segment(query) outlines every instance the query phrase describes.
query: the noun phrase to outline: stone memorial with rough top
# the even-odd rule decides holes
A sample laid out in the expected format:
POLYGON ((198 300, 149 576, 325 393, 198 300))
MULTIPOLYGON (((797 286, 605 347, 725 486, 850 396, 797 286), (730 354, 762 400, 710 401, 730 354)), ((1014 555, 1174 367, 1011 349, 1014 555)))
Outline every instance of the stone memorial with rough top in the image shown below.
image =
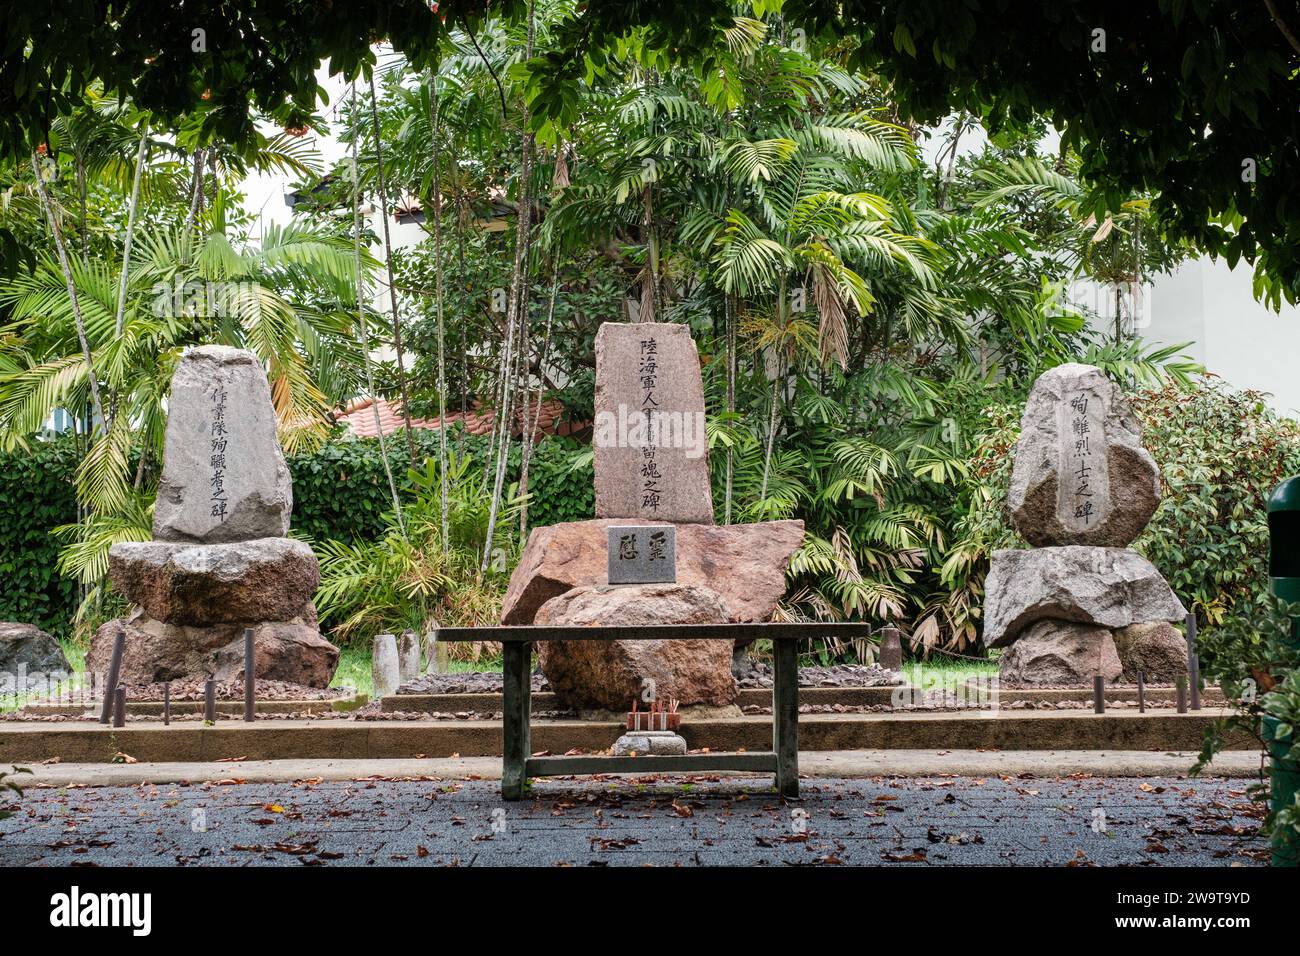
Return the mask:
MULTIPOLYGON (((705 410, 698 353, 686 326, 666 323, 604 323, 596 335, 596 421, 593 435, 597 518, 534 528, 512 577, 503 603, 502 622, 513 625, 645 625, 769 621, 785 591, 785 568, 804 538, 801 520, 714 526, 705 436, 705 410), (621 584, 611 581, 610 528, 633 525, 647 546, 658 541, 656 527, 672 530, 674 581, 646 583, 645 568, 621 580, 643 582, 621 584)), ((547 680, 565 706, 623 713, 651 681, 660 700, 675 699, 685 708, 718 708, 735 715, 737 690, 731 667, 733 649, 726 642, 637 640, 540 643, 539 656, 547 680)))
POLYGON ((1037 379, 1025 407, 1008 496, 1014 526, 1034 548, 995 550, 985 585, 983 644, 1004 649, 999 664, 1001 682, 1009 686, 1087 685, 1095 678, 1135 680, 1138 669, 1151 681, 1173 680, 1185 671, 1185 660, 1171 648, 1177 631, 1169 625, 1182 620, 1186 611, 1161 574, 1149 561, 1127 547, 1145 528, 1160 501, 1161 481, 1155 461, 1141 444, 1141 428, 1122 392, 1097 367, 1071 363, 1049 370, 1037 379))
POLYGON ((1140 426, 1122 392, 1096 367, 1072 363, 1051 369, 1036 380, 1027 403, 1016 451, 1008 501, 1014 524, 1023 537, 1035 546, 1084 545, 1124 548, 1146 527, 1161 498, 1160 475, 1153 458, 1141 444, 1140 426))
POLYGON ((219 681, 241 676, 244 668, 243 630, 253 629, 256 677, 315 687, 327 687, 337 666, 338 648, 320 635, 312 597, 319 582, 319 565, 310 547, 287 536, 293 502, 291 481, 276 434, 276 419, 266 375, 254 353, 221 346, 206 346, 187 350, 177 366, 169 399, 162 474, 155 509, 153 541, 120 543, 110 548, 109 575, 116 590, 136 605, 127 617, 106 623, 96 633, 87 656, 87 669, 106 672, 116 633, 124 628, 126 639, 121 673, 123 681, 146 683, 212 675, 219 681))
POLYGON ((595 339, 596 363, 595 410, 593 433, 597 517, 630 518, 676 522, 714 523, 705 429, 703 387, 698 352, 686 325, 667 323, 603 323, 595 339))
POLYGON ((276 419, 266 374, 259 359, 252 352, 219 346, 208 346, 187 351, 173 378, 169 399, 163 463, 154 514, 153 537, 158 541, 221 542, 284 537, 288 532, 293 503, 291 480, 276 433, 276 419))

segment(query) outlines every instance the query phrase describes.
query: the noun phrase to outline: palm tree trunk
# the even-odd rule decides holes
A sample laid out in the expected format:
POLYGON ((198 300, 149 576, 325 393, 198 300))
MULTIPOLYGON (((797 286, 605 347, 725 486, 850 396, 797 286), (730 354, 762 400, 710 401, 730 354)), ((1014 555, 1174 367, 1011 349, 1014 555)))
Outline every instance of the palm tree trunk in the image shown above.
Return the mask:
POLYGON ((413 468, 416 463, 416 453, 413 436, 409 397, 404 362, 404 352, 391 251, 391 241, 388 221, 389 209, 377 106, 377 94, 372 70, 369 80, 371 99, 371 113, 376 161, 378 191, 381 203, 382 231, 385 254, 385 261, 399 389, 401 400, 408 457, 413 468))
MULTIPOLYGON (((771 461, 774 451, 776 432, 778 420, 778 404, 783 375, 783 356, 779 347, 776 351, 776 364, 769 418, 769 425, 765 451, 760 494, 760 500, 766 500, 771 461)), ((776 306, 778 323, 783 329, 786 323, 786 310, 787 294, 786 283, 783 277, 779 285, 778 299, 776 306)))
POLYGON ((79 227, 81 254, 83 265, 89 265, 89 244, 87 207, 88 203, 86 170, 83 156, 79 146, 76 150, 76 167, 79 208, 79 227))
POLYGON ((202 178, 205 161, 205 150, 201 147, 195 149, 191 185, 191 201, 185 224, 185 232, 187 239, 191 236, 196 225, 203 194, 202 178))
MULTIPOLYGON (((732 414, 735 410, 735 385, 737 365, 736 354, 736 329, 734 296, 726 294, 724 300, 724 312, 726 351, 726 411, 732 414)), ((729 444, 727 448, 724 506, 724 524, 730 524, 732 512, 734 464, 734 448, 729 444)))
POLYGON ((548 304, 547 317, 538 367, 538 384, 536 412, 530 420, 526 402, 524 412, 524 444, 521 458, 520 495, 523 500, 520 517, 520 541, 526 540, 528 531, 528 506, 527 497, 529 485, 529 468, 534 445, 534 433, 540 421, 540 416, 545 392, 544 381, 545 368, 548 357, 559 278, 558 269, 558 257, 552 257, 552 280, 548 304))
POLYGON ((119 337, 123 334, 126 297, 128 285, 130 259, 143 169, 145 164, 148 141, 147 129, 142 133, 137 153, 136 163, 128 212, 128 218, 124 240, 123 263, 119 284, 115 322, 115 334, 119 337))
POLYGON ((70 266, 62 232, 59 227, 52 203, 41 175, 40 165, 37 155, 33 152, 32 161, 37 191, 55 242, 58 258, 68 292, 76 330, 86 369, 93 411, 106 435, 111 429, 111 421, 105 417, 105 411, 101 399, 91 350, 87 337, 86 328, 70 266))
POLYGON ((774 451, 776 431, 778 420, 778 400, 783 370, 782 358, 778 350, 776 362, 776 376, 773 383, 768 429, 760 494, 760 500, 766 500, 770 467, 774 451))
POLYGON ((450 551, 448 503, 448 461, 446 435, 446 384, 444 338, 445 334, 444 317, 443 255, 441 221, 442 217, 441 168, 438 94, 435 71, 429 70, 429 84, 431 107, 431 136, 433 167, 433 200, 435 283, 437 322, 437 366, 439 405, 439 462, 441 505, 441 536, 444 555, 450 551))
MULTIPOLYGON (((509 444, 511 411, 510 407, 511 393, 509 354, 519 316, 526 311, 526 304, 523 300, 525 284, 524 272, 527 261, 531 229, 531 189, 534 137, 529 128, 528 108, 524 107, 521 141, 520 198, 512 275, 511 295, 508 302, 506 360, 502 366, 505 396, 498 413, 500 424, 500 442, 489 512, 489 517, 480 572, 486 572, 491 553, 505 475, 509 444)), ((535 38, 535 0, 530 0, 525 57, 531 59, 535 38)))
POLYGON ((351 87, 352 140, 350 152, 352 190, 355 293, 362 358, 381 456, 400 533, 405 540, 406 532, 400 498, 388 454, 386 440, 379 411, 371 361, 371 351, 365 316, 365 289, 361 250, 361 223, 359 173, 358 159, 360 132, 357 123, 357 104, 355 82, 351 87))
MULTIPOLYGON (((467 279, 465 273, 465 219, 466 213, 463 188, 458 177, 456 189, 458 262, 461 280, 465 287, 463 291, 466 302, 470 298, 467 279)), ((468 359, 467 320, 463 316, 459 328, 461 372, 460 400, 463 425, 468 415, 468 359)), ((462 440, 465 432, 462 428, 462 440)))

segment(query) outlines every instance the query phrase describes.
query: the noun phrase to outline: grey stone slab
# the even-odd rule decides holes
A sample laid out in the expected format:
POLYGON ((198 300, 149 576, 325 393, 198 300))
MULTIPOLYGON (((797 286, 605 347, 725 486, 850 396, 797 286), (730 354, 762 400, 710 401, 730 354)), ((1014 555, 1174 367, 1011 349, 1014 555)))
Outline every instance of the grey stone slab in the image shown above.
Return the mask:
POLYGON ((698 353, 687 326, 670 323, 602 323, 595 338, 596 372, 593 443, 597 517, 713 523, 702 379, 698 353))
POLYGON ((176 368, 169 396, 162 472, 154 514, 153 537, 162 541, 225 542, 287 535, 293 503, 291 480, 276 433, 276 418, 267 377, 260 360, 252 352, 220 346, 204 346, 186 351, 176 368))

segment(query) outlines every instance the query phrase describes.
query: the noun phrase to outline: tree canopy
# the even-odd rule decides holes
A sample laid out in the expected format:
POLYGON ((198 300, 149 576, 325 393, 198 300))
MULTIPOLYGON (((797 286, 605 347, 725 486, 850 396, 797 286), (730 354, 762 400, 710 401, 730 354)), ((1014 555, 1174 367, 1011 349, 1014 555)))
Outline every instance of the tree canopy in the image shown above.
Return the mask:
MULTIPOLYGON (((746 13, 779 14, 786 29, 851 44, 856 65, 887 77, 900 108, 920 122, 965 109, 994 129, 1041 114, 1054 123, 1083 160, 1082 174, 1094 185, 1084 207, 1094 212, 1115 211, 1128 192, 1155 191, 1155 215, 1173 239, 1187 239, 1206 252, 1257 265, 1256 294, 1273 305, 1300 300, 1300 206, 1287 196, 1300 171, 1300 112, 1296 109, 1299 14, 1296 3, 1235 3, 1183 0, 1136 3, 1117 0, 965 0, 757 0, 746 13)), ((9 4, 0 68, 0 147, 21 155, 43 139, 54 117, 75 107, 82 89, 97 84, 166 120, 201 111, 203 134, 251 144, 254 109, 295 126, 312 113, 318 89, 314 73, 322 60, 351 77, 372 61, 371 44, 385 38, 419 70, 436 60, 452 26, 472 31, 488 16, 512 18, 527 11, 523 0, 372 0, 343 4, 305 0, 204 0, 179 6, 167 0, 73 0, 56 6, 9 4)), ((728 0, 698 0, 685 4, 593 0, 574 7, 549 50, 539 51, 528 68, 534 124, 572 120, 579 101, 574 86, 600 73, 621 41, 638 30, 643 42, 671 53, 704 48, 737 11, 728 0)))

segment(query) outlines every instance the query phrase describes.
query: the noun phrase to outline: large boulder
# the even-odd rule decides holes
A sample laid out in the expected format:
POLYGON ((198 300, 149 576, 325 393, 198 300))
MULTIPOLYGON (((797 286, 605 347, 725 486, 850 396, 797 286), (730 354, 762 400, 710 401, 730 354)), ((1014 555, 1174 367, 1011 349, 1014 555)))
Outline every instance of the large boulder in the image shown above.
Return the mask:
POLYGON ((597 517, 714 523, 705 428, 705 406, 699 357, 687 325, 676 323, 605 323, 599 327, 595 340, 596 369, 593 434, 596 510, 597 517))
POLYGON ((278 537, 228 543, 196 545, 162 541, 115 544, 110 551, 109 577, 120 594, 144 608, 148 615, 159 621, 181 625, 203 625, 264 620, 288 620, 301 615, 319 583, 319 565, 309 546, 294 539, 278 537))
POLYGON ((171 382, 163 460, 153 524, 154 539, 189 542, 228 542, 287 535, 293 503, 291 479, 276 435, 276 417, 267 378, 260 360, 252 352, 221 346, 205 346, 188 350, 181 359, 171 382))
POLYGON ((305 615, 284 621, 258 621, 192 626, 157 621, 138 608, 129 617, 108 622, 97 630, 86 658, 86 671, 106 674, 118 628, 125 628, 126 637, 120 679, 129 682, 158 682, 212 674, 218 679, 227 679, 243 672, 243 634, 245 627, 253 627, 256 675, 258 679, 272 679, 314 687, 327 687, 334 673, 339 655, 338 648, 320 635, 316 625, 314 606, 308 604, 305 615))
POLYGON ((1133 624, 1115 631, 1114 638, 1126 681, 1136 682, 1139 670, 1147 682, 1174 682, 1180 677, 1187 676, 1187 644, 1184 634, 1168 623, 1163 621, 1133 624))
POLYGON ((983 643, 991 648, 1010 644, 1033 622, 1049 619, 1095 624, 1110 628, 1122 628, 1134 623, 1183 620, 1185 609, 1156 568, 1143 557, 1128 549, 1072 546, 1024 550, 995 550, 985 584, 983 643))
MULTIPOLYGON (((686 641, 639 640, 546 642, 539 645, 541 667, 554 692, 569 706, 617 711, 629 710, 634 700, 643 700, 646 687, 653 687, 654 697, 661 701, 676 699, 683 705, 733 705, 738 691, 731 671, 732 648, 728 641, 710 640, 686 641)), ((720 594, 707 588, 683 584, 652 584, 625 586, 602 585, 576 588, 546 602, 538 611, 533 622, 538 625, 616 625, 631 626, 726 623, 731 615, 720 594)))
POLYGON ((33 675, 71 674, 72 669, 61 646, 55 638, 31 624, 12 622, 0 622, 0 674, 8 679, 1 682, 9 689, 3 692, 26 691, 36 679, 33 675), (28 687, 19 688, 18 676, 21 669, 28 676, 24 682, 28 687))
POLYGON ((1161 498, 1161 483, 1157 464, 1141 444, 1140 425, 1121 391, 1097 367, 1071 363, 1055 367, 1038 378, 1026 403, 1007 501, 1016 529, 1034 546, 1071 545, 1123 547, 1132 542, 1146 526, 1161 498))
MULTIPOLYGON (((292 622, 262 622, 254 625, 254 675, 257 680, 272 680, 318 688, 328 687, 337 667, 340 650, 321 635, 314 625, 292 622)), ((241 629, 240 636, 215 651, 212 657, 212 671, 215 679, 221 681, 244 675, 245 647, 241 629)))
MULTIPOLYGON (((803 541, 803 521, 786 520, 742 525, 681 524, 676 526, 677 584, 706 587, 722 595, 733 622, 769 621, 786 589, 785 570, 791 557, 803 541)), ((503 603, 502 622, 509 625, 533 623, 539 608, 550 600, 573 589, 607 584, 607 528, 613 524, 627 524, 626 519, 595 519, 534 528, 513 574, 503 603)))
POLYGON ((1011 687, 1090 685, 1095 676, 1102 676, 1108 683, 1118 680, 1122 673, 1122 665, 1110 630, 1104 627, 1066 621, 1044 620, 1033 623, 1001 656, 999 662, 999 679, 1002 684, 1011 687))

